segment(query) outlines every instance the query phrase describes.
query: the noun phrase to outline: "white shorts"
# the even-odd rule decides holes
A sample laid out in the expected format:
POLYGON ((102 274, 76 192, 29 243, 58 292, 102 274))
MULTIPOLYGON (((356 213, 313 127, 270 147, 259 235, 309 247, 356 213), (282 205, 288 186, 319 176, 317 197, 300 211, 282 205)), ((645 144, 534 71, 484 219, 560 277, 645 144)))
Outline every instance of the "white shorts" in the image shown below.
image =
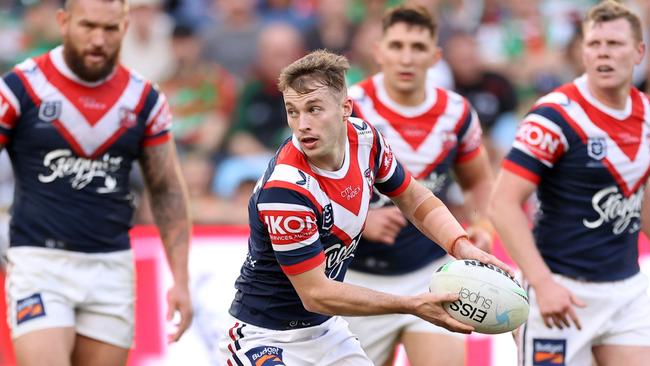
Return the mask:
POLYGON ((599 283, 578 281, 559 275, 554 275, 555 280, 570 290, 574 295, 588 305, 584 308, 574 307, 583 329, 579 331, 574 326, 560 330, 556 328, 550 329, 545 326, 540 314, 534 291, 529 288, 530 312, 528 322, 518 331, 519 365, 530 366, 561 365, 580 366, 592 366, 592 347, 600 345, 621 345, 650 346, 650 298, 647 293, 648 279, 644 274, 640 273, 630 278, 619 281, 599 283))
POLYGON ((373 365, 362 350, 357 338, 352 335, 348 328, 347 322, 340 317, 335 316, 322 324, 306 328, 287 330, 271 330, 244 323, 236 318, 230 317, 228 330, 219 343, 220 358, 224 365, 235 366, 278 366, 282 365, 299 366, 367 366, 373 365))
MULTIPOLYGON (((377 365, 382 365, 391 355, 395 344, 402 333, 411 332, 440 334, 464 340, 465 336, 448 330, 428 322, 416 316, 408 314, 388 314, 383 315, 364 317, 344 317, 349 322, 352 333, 358 336, 363 348, 373 362, 377 365)), ((398 295, 412 295, 429 292, 429 283, 432 275, 439 267, 454 259, 449 256, 445 256, 418 270, 407 274, 392 276, 378 275, 349 270, 346 272, 345 282, 387 293, 398 295)))
POLYGON ((36 247, 15 247, 8 250, 8 267, 6 283, 6 291, 8 310, 8 322, 11 328, 13 338, 38 330, 56 327, 73 327, 78 334, 123 348, 130 348, 133 342, 134 332, 135 278, 132 250, 92 254, 36 247))

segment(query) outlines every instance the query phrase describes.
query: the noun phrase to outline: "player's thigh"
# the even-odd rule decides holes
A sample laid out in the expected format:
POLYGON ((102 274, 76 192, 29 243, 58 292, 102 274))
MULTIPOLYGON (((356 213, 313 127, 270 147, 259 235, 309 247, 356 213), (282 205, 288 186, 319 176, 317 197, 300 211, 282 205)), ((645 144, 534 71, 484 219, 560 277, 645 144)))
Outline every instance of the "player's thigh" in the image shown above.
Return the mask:
POLYGON ((399 314, 384 315, 365 317, 344 317, 349 324, 349 328, 352 333, 359 338, 359 341, 363 349, 375 365, 382 365, 391 360, 393 355, 395 346, 399 343, 399 339, 404 327, 409 321, 407 315, 399 314))
POLYGON ((77 335, 75 341, 72 357, 72 366, 79 366, 89 365, 98 366, 122 366, 126 364, 128 357, 129 349, 120 347, 90 338, 81 335, 77 335))
POLYGON ((465 338, 439 333, 417 332, 405 332, 402 336, 401 340, 406 352, 409 362, 411 366, 463 366, 465 363, 465 338))
POLYGON ((20 366, 70 366, 70 356, 73 350, 75 338, 75 333, 73 327, 64 327, 62 328, 51 328, 36 330, 22 335, 14 339, 13 343, 17 364, 20 366))
POLYGON ((631 366, 645 366, 649 364, 650 360, 650 346, 639 346, 617 345, 601 345, 593 347, 593 353, 598 366, 616 366, 620 365, 631 366))

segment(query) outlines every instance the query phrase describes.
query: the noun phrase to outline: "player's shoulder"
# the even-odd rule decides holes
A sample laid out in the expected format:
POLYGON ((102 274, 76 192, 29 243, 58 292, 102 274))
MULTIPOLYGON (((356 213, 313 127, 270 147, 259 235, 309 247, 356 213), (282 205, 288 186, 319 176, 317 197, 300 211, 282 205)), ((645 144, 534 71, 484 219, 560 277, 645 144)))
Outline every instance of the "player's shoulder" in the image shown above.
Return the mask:
POLYGON ((348 88, 348 96, 356 102, 362 101, 367 98, 371 98, 374 94, 374 89, 373 78, 367 78, 349 87, 348 88))

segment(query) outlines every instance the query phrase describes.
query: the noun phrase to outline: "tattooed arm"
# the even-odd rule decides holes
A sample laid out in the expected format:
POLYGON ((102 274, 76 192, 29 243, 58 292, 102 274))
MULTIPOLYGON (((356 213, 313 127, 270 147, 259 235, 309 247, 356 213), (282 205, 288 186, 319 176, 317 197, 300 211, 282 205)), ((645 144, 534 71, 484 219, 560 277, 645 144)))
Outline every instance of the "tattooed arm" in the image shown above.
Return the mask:
POLYGON ((159 229, 173 277, 174 283, 167 295, 168 308, 167 317, 170 321, 175 311, 179 312, 181 317, 177 332, 173 336, 173 341, 177 341, 190 324, 192 319, 192 309, 188 285, 188 253, 191 227, 189 214, 187 190, 181 175, 174 142, 171 140, 163 144, 145 147, 140 162, 143 173, 150 197, 151 208, 156 224, 159 229))

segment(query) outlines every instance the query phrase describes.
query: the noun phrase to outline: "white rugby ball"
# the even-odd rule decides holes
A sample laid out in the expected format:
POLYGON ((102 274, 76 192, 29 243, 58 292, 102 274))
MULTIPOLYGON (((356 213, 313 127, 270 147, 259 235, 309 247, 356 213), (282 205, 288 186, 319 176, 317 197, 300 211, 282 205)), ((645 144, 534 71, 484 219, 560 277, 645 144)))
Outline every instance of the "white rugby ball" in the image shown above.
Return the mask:
POLYGON ((439 268, 432 276, 429 288, 432 293, 459 293, 459 299, 453 302, 444 303, 445 309, 452 317, 465 324, 472 325, 477 333, 494 334, 503 333, 514 330, 527 320, 529 310, 528 295, 515 279, 498 267, 475 260, 454 260, 439 268))

